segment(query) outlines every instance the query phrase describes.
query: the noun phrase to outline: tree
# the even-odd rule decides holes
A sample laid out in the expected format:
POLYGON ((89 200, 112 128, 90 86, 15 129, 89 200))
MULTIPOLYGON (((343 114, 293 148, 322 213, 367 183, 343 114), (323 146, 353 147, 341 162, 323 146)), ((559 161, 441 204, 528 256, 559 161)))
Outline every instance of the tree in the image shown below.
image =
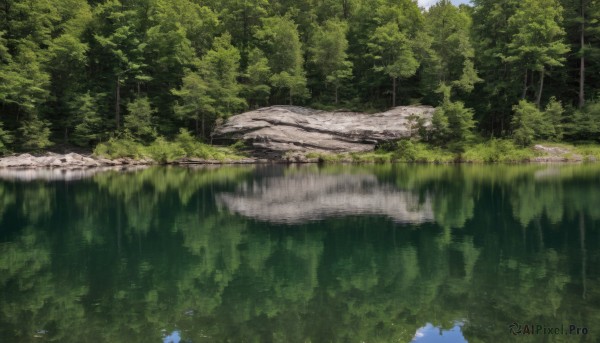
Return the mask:
POLYGON ((308 91, 306 88, 306 77, 303 65, 304 61, 302 54, 302 45, 299 38, 298 27, 289 16, 277 16, 263 19, 263 27, 254 34, 264 47, 263 51, 269 56, 269 64, 272 74, 270 81, 274 87, 282 90, 287 89, 289 104, 292 104, 294 98, 305 99, 308 95, 308 91))
POLYGON ((26 118, 30 116, 37 116, 41 107, 47 100, 49 96, 49 91, 50 77, 43 69, 42 62, 43 58, 42 54, 30 41, 26 41, 15 47, 15 54, 8 60, 0 74, 0 101, 6 104, 11 105, 16 107, 17 121, 20 119, 20 115, 25 114, 26 118))
POLYGON ((578 109, 569 119, 565 126, 565 135, 574 140, 591 140, 600 141, 600 101, 588 101, 582 109, 578 109))
POLYGON ((0 120, 0 157, 8 152, 9 152, 9 146, 13 141, 13 135, 9 132, 3 128, 3 124, 0 120))
POLYGON ((335 102, 337 105, 339 98, 338 91, 341 84, 352 77, 352 62, 348 61, 347 48, 348 50, 348 41, 346 37, 348 28, 346 23, 336 19, 326 21, 314 34, 312 45, 310 49, 312 55, 311 59, 325 79, 326 84, 334 86, 335 102))
POLYGON ((264 105, 268 104, 271 88, 269 85, 269 81, 271 76, 271 71, 268 60, 260 49, 256 48, 251 51, 248 57, 248 65, 246 73, 247 84, 245 86, 245 93, 250 105, 258 105, 262 104, 264 105))
POLYGON ((512 120, 513 137, 517 144, 524 146, 529 146, 540 132, 544 122, 542 112, 533 104, 522 99, 518 104, 513 107, 515 113, 512 120))
POLYGON ((203 78, 208 83, 208 94, 214 99, 214 104, 215 114, 220 117, 226 117, 238 110, 243 109, 246 105, 246 101, 239 97, 241 87, 237 80, 240 75, 239 67, 240 59, 240 51, 231 44, 231 37, 227 32, 215 39, 212 47, 201 60, 199 64, 199 70, 203 78))
POLYGON ((472 30, 473 34, 473 43, 475 50, 475 66, 483 80, 482 84, 474 90, 473 98, 478 99, 475 104, 480 120, 480 126, 488 131, 497 135, 504 135, 509 131, 510 121, 512 114, 512 105, 518 102, 521 88, 521 73, 515 64, 507 61, 509 54, 508 44, 512 41, 514 27, 508 25, 508 19, 513 16, 520 2, 519 0, 473 0, 474 5, 472 30))
POLYGON ((433 133, 434 138, 443 143, 454 143, 460 149, 472 136, 472 131, 475 125, 473 118, 473 110, 465 107, 464 103, 460 101, 455 102, 451 101, 451 87, 442 84, 437 91, 443 95, 443 100, 440 106, 435 111, 432 119, 433 133))
POLYGON ((196 135, 201 134, 204 138, 205 132, 205 120, 207 116, 215 113, 214 104, 215 100, 208 94, 208 85, 204 79, 196 72, 188 70, 182 81, 183 83, 181 89, 172 89, 172 94, 179 98, 174 107, 174 113, 179 119, 192 120, 195 122, 195 129, 196 135), (200 127, 200 122, 202 126, 200 127))
POLYGON ((562 8, 557 0, 523 0, 515 13, 509 20, 509 26, 515 32, 508 46, 510 54, 507 61, 516 63, 524 68, 524 78, 522 98, 525 100, 529 86, 529 70, 539 72, 539 86, 537 87, 535 100, 536 106, 540 106, 544 84, 545 75, 550 68, 562 66, 565 60, 565 54, 569 51, 569 47, 563 42, 565 32, 562 26, 562 8))
POLYGON ((212 49, 197 63, 198 72, 187 71, 181 88, 172 90, 173 94, 181 99, 175 106, 174 111, 178 117, 184 119, 193 119, 196 123, 196 133, 206 137, 206 119, 209 119, 211 124, 218 117, 225 117, 246 106, 245 101, 239 95, 241 88, 237 81, 239 74, 239 64, 240 56, 239 52, 231 43, 231 37, 228 33, 215 39, 212 49), (200 132, 199 121, 202 125, 200 132))
POLYGON ((469 94, 473 90, 475 84, 482 81, 477 75, 474 65, 474 56, 475 52, 470 40, 471 20, 470 16, 467 12, 456 7, 448 0, 442 0, 431 7, 425 15, 427 33, 432 37, 431 49, 434 53, 434 57, 426 67, 426 76, 430 79, 431 87, 437 88, 440 83, 446 83, 469 94))
POLYGON ((89 91, 74 98, 68 105, 72 120, 69 126, 74 127, 73 132, 72 139, 74 143, 80 146, 93 146, 102 140, 105 125, 103 117, 99 111, 99 105, 106 94, 102 94, 92 95, 89 91))
POLYGON ((26 150, 41 150, 53 145, 53 143, 49 140, 50 134, 50 122, 41 119, 36 115, 30 115, 27 119, 23 120, 18 130, 19 132, 19 139, 21 147, 26 150))
POLYGON ((157 134, 156 129, 153 124, 153 116, 156 110, 152 108, 149 100, 145 97, 141 97, 130 102, 127 106, 128 113, 124 118, 124 129, 128 131, 133 137, 147 143, 156 138, 157 134))
POLYGON ((559 141, 562 140, 564 132, 563 123, 564 109, 561 103, 554 97, 552 97, 549 102, 546 106, 543 115, 543 121, 545 126, 547 126, 546 133, 547 137, 546 138, 559 141))
POLYGON ((144 72, 145 65, 143 53, 148 44, 140 40, 141 32, 136 32, 139 28, 137 11, 130 9, 126 10, 119 0, 110 0, 96 7, 94 14, 96 21, 96 26, 94 37, 104 56, 101 64, 110 66, 113 80, 115 99, 114 105, 115 111, 115 128, 120 131, 121 123, 121 87, 134 78, 138 83, 138 96, 139 94, 139 83, 150 79, 144 72))
POLYGON ((401 32, 397 24, 393 22, 390 22, 377 28, 368 44, 372 57, 376 64, 374 70, 378 72, 382 72, 389 76, 393 81, 392 96, 392 106, 396 107, 397 78, 409 78, 415 74, 419 64, 414 55, 409 41, 405 34, 401 32))

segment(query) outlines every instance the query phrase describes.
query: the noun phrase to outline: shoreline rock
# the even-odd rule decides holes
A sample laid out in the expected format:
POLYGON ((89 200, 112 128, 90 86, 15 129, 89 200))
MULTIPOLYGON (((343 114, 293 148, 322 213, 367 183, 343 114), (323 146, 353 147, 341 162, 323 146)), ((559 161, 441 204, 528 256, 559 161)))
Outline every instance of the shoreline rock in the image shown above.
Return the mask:
POLYGON ((295 106, 272 106, 236 115, 230 118, 223 124, 217 127, 212 137, 215 141, 230 142, 242 140, 257 153, 277 158, 286 153, 345 153, 374 151, 378 143, 379 144, 413 136, 417 133, 417 124, 420 120, 425 128, 429 127, 435 108, 428 106, 403 106, 394 108, 388 111, 373 114, 343 111, 328 112, 295 106))
POLYGON ((46 153, 41 156, 34 156, 27 153, 16 155, 0 158, 0 168, 23 169, 35 169, 39 168, 56 169, 81 169, 107 167, 124 166, 139 166, 155 164, 153 160, 138 160, 127 158, 123 158, 112 160, 83 155, 75 153, 62 154, 50 153, 46 153))

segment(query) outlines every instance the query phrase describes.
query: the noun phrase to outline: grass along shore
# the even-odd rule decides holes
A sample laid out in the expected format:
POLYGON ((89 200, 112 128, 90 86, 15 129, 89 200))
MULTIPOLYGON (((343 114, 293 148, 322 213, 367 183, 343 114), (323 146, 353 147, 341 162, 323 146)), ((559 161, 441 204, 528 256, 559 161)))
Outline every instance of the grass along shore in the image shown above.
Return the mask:
POLYGON ((464 147, 462 152, 457 152, 446 148, 442 148, 419 142, 403 141, 398 142, 396 149, 379 149, 373 152, 363 153, 345 153, 341 154, 311 153, 307 154, 307 158, 316 158, 320 161, 325 162, 383 163, 505 163, 552 162, 591 162, 600 161, 600 145, 592 144, 584 144, 578 145, 562 143, 544 142, 539 142, 530 147, 519 147, 510 140, 493 139, 488 141, 464 147))
MULTIPOLYGON (((435 146, 421 142, 405 140, 387 144, 372 152, 356 153, 319 153, 315 152, 303 153, 291 152, 284 154, 282 161, 295 162, 350 163, 486 163, 569 162, 600 161, 600 144, 572 144, 548 142, 538 142, 530 147, 521 147, 508 139, 492 139, 484 142, 463 146, 460 150, 435 146)), ((95 157, 114 159, 124 158, 139 159, 150 159, 158 163, 165 164, 188 158, 216 161, 233 161, 251 158, 252 154, 241 141, 231 146, 222 147, 205 144, 198 141, 187 131, 181 131, 172 142, 160 137, 147 146, 130 138, 112 139, 97 146, 94 150, 95 157)))

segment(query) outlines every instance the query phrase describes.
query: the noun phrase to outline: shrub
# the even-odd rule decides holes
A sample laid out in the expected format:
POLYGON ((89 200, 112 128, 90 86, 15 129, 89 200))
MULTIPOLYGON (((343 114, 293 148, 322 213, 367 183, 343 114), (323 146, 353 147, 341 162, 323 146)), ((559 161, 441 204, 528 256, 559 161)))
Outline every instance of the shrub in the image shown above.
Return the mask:
POLYGON ((178 159, 182 158, 186 156, 186 151, 179 144, 172 142, 168 142, 162 137, 158 137, 151 145, 146 148, 147 154, 154 160, 160 163, 164 163, 171 162, 178 159))
POLYGON ((503 140, 493 139, 487 142, 468 147, 461 157, 461 160, 465 162, 516 162, 527 161, 535 155, 532 150, 524 148, 520 148, 513 142, 509 140, 503 140))
POLYGON ((107 142, 98 144, 94 150, 94 155, 98 156, 112 159, 121 158, 132 158, 137 159, 145 157, 144 148, 141 144, 136 142, 128 136, 124 138, 112 138, 107 142))

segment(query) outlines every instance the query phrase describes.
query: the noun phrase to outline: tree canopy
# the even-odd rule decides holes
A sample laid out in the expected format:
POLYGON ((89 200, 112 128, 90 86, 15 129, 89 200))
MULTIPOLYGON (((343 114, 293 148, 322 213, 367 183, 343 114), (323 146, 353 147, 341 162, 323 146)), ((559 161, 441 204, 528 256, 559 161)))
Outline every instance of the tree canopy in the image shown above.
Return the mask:
POLYGON ((148 0, 4 0, 0 17, 0 122, 3 134, 1 152, 44 149, 53 144, 94 145, 122 135, 139 117, 131 116, 131 106, 146 100, 151 111, 153 137, 174 137, 183 127, 206 139, 217 120, 255 107, 282 104, 361 110, 383 110, 392 106, 416 104, 438 106, 457 102, 474 119, 472 130, 486 136, 514 136, 514 107, 523 99, 543 110, 552 100, 563 108, 560 124, 564 139, 599 140, 588 131, 600 125, 595 114, 600 82, 600 3, 596 0, 473 0, 471 5, 454 6, 449 0, 441 0, 427 9, 410 0, 279 1, 263 0, 242 1, 148 0), (449 86, 452 102, 444 101, 439 86, 449 86))

